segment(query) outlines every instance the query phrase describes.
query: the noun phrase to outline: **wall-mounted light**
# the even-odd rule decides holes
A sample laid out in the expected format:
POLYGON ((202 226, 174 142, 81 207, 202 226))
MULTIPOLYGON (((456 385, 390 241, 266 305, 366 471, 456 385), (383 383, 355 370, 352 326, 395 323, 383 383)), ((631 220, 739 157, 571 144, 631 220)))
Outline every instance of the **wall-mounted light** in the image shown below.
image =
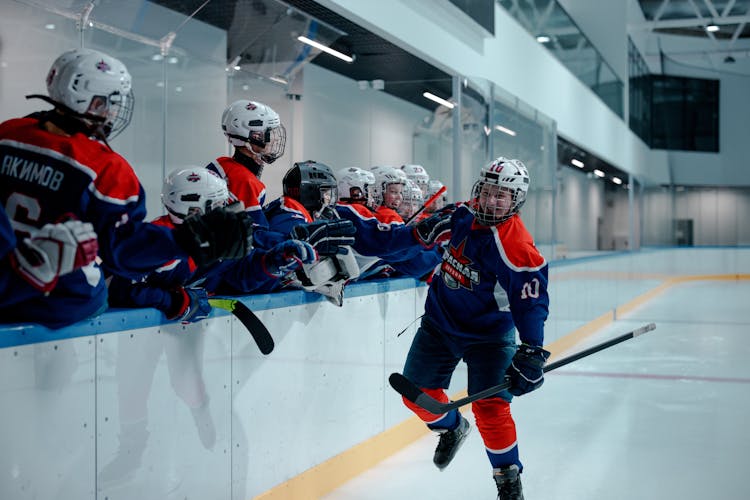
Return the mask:
POLYGON ((429 92, 422 92, 424 97, 450 109, 453 109, 455 105, 451 102, 437 96, 429 92))
POLYGON ((612 182, 618 185, 620 185, 622 184, 622 180, 618 177, 613 177, 612 180, 612 182))
POLYGON ((575 158, 574 158, 570 160, 570 163, 575 166, 582 169, 585 166, 583 162, 575 158))
POLYGON ((598 169, 595 169, 593 172, 596 176, 601 178, 605 177, 605 176, 604 172, 598 169))
POLYGON ((310 39, 301 35, 297 37, 298 42, 299 41, 314 47, 333 56, 345 61, 346 62, 351 63, 354 61, 354 57, 342 53, 324 45, 316 41, 310 39))
POLYGON ((550 37, 549 37, 545 35, 540 35, 536 37, 537 42, 542 43, 547 43, 551 41, 550 37))
POLYGON ((495 129, 508 135, 515 137, 517 134, 516 132, 500 125, 495 125, 495 129))
POLYGON ((705 31, 713 33, 714 32, 718 32, 720 29, 721 28, 717 25, 714 24, 710 24, 705 27, 705 31))

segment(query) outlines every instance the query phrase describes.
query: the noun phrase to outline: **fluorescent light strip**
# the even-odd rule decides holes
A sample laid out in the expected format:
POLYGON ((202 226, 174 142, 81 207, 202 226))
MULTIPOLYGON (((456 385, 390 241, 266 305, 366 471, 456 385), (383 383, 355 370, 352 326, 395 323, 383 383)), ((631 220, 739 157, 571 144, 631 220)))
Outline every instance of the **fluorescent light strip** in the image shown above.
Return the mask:
POLYGON ((595 169, 593 172, 596 176, 601 178, 605 177, 605 176, 604 172, 598 169, 595 169))
POLYGON ((584 166, 585 166, 583 162, 575 158, 574 158, 569 162, 573 165, 579 168, 584 168, 584 166))
POLYGON ((426 98, 446 107, 450 109, 453 109, 455 105, 449 101, 448 101, 437 96, 429 92, 424 92, 422 95, 426 98))
POLYGON ((499 131, 515 137, 517 135, 516 132, 510 129, 504 127, 500 125, 495 125, 495 129, 499 131))
POLYGON ((622 180, 621 179, 617 177, 613 177, 612 180, 613 183, 620 185, 622 184, 622 180))
POLYGON ((706 26, 705 30, 708 32, 718 32, 720 29, 720 27, 714 24, 713 24, 706 26))
POLYGON ((544 35, 540 35, 536 37, 536 40, 540 43, 547 43, 551 41, 550 37, 544 35))
POLYGON ((299 41, 314 47, 349 63, 353 62, 354 58, 330 48, 320 43, 301 35, 297 37, 298 42, 299 41))

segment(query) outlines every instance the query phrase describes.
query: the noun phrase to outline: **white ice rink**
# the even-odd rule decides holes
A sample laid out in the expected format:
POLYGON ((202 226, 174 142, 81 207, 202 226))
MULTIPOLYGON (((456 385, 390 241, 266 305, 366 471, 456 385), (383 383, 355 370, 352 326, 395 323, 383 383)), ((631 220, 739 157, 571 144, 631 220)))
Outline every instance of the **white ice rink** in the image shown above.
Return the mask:
MULTIPOLYGON (((709 498, 744 500, 750 498, 750 479, 746 478, 750 465, 750 314, 750 281, 695 281, 675 285, 596 334, 575 349, 627 332, 649 322, 656 322, 656 330, 551 372, 540 390, 515 400, 512 407, 518 429, 520 454, 525 467, 522 479, 526 500, 703 500, 709 498)), ((474 429, 450 466, 441 473, 430 461, 438 438, 429 434, 323 498, 331 500, 495 499, 496 493, 491 471, 479 433, 474 429)))

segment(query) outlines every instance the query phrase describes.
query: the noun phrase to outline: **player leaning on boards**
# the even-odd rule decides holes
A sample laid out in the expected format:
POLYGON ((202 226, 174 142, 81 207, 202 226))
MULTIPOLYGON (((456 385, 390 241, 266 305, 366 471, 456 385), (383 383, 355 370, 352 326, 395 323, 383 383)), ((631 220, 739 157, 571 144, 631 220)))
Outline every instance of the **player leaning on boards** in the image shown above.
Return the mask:
MULTIPOLYGON (((450 219, 438 220, 431 233, 451 231, 451 238, 438 274, 433 278, 425 304, 425 314, 411 346, 404 368, 404 376, 437 400, 447 402, 448 398, 445 393, 456 365, 462 358, 468 366, 468 392, 472 394, 501 383, 506 375, 510 377, 511 387, 491 397, 474 402, 472 409, 490 461, 500 500, 523 500, 520 476, 523 468, 519 457, 515 425, 510 410, 511 399, 536 389, 543 384, 543 365, 550 354, 542 348, 544 324, 548 314, 547 264, 536 248, 518 213, 525 200, 529 184, 528 171, 521 161, 499 157, 481 170, 469 203, 458 205, 450 219), (522 344, 516 347, 516 328, 522 344)), ((450 463, 469 432, 471 426, 456 408, 442 415, 433 414, 404 399, 404 403, 432 429, 441 434, 433 461, 442 470, 450 463)))
MULTIPOLYGON (((50 103, 55 108, 0 123, 0 200, 18 238, 36 237, 45 226, 74 219, 91 224, 98 239, 98 253, 105 271, 135 280, 152 271, 169 259, 191 257, 203 265, 220 259, 244 257, 251 248, 251 224, 246 214, 228 213, 220 208, 207 215, 190 217, 181 227, 174 230, 145 223, 145 193, 132 167, 106 143, 129 125, 133 106, 131 76, 122 62, 101 52, 89 49, 74 49, 59 56, 51 66, 46 79, 48 95, 31 95, 50 103)), ((32 321, 55 327, 67 325, 102 312, 107 306, 107 291, 100 267, 95 261, 60 277, 50 293, 38 286, 18 286, 12 301, 0 304, 3 322, 32 321)))

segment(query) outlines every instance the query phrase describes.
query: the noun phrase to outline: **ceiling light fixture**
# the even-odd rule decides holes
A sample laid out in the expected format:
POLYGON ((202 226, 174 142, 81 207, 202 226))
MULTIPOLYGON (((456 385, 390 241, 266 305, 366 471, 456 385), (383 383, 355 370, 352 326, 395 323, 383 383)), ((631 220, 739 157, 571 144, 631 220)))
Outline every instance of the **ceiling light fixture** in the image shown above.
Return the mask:
POLYGON ((299 35, 296 40, 314 47, 333 56, 345 61, 346 62, 351 63, 354 61, 354 57, 342 53, 324 45, 316 41, 310 39, 304 36, 299 35))
POLYGON ((575 158, 574 158, 570 160, 570 163, 575 166, 582 169, 585 166, 583 162, 575 158))
POLYGON ((605 177, 605 176, 604 172, 598 169, 595 169, 593 172, 596 176, 601 178, 605 177))
POLYGON ((45 24, 44 28, 48 30, 52 30, 56 29, 56 25, 52 23, 45 24))
POLYGON ((422 92, 424 97, 450 109, 453 109, 455 105, 451 102, 437 96, 429 92, 422 92))
POLYGON ((547 43, 551 41, 550 37, 549 37, 545 35, 540 35, 536 37, 537 42, 542 43, 547 43))
POLYGON ((717 25, 714 24, 710 24, 705 27, 705 31, 713 33, 714 32, 718 32, 720 29, 721 28, 717 25))
POLYGON ((516 132, 500 125, 495 125, 495 129, 499 131, 514 137, 518 134, 516 132))
POLYGON ((612 180, 612 182, 618 185, 620 185, 622 184, 622 180, 618 177, 613 177, 612 180))

